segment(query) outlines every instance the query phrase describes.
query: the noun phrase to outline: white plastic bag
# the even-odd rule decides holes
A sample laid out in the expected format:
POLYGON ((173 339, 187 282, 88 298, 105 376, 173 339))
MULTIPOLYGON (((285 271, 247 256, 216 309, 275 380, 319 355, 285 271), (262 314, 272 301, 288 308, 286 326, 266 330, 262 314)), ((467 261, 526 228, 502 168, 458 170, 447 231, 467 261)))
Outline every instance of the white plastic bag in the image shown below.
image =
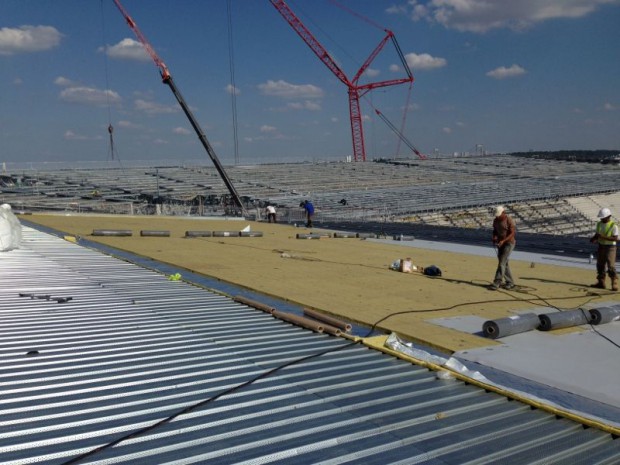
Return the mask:
POLYGON ((22 238, 22 234, 21 225, 14 213, 13 213, 9 204, 2 204, 0 207, 0 252, 8 251, 19 248, 22 238))

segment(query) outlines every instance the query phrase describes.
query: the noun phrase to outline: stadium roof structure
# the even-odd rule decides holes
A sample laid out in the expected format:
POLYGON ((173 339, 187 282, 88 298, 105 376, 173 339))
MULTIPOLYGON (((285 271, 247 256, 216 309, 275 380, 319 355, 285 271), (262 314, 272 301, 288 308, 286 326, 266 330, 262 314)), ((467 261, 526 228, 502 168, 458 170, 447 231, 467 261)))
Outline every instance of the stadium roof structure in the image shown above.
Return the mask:
MULTIPOLYGON (((249 291, 220 281, 226 291, 192 280, 192 271, 143 256, 111 252, 106 244, 99 247, 77 235, 51 234, 46 228, 27 223, 21 248, 3 253, 0 268, 1 330, 0 351, 0 464, 124 463, 128 464, 251 463, 477 464, 492 463, 529 464, 611 464, 620 461, 618 429, 613 421, 590 421, 494 386, 446 365, 437 370, 433 356, 425 362, 385 347, 383 336, 338 337, 301 328, 232 298, 231 293, 249 291), (176 270, 184 274, 181 281, 168 279, 176 270)), ((291 308, 292 303, 265 296, 263 302, 291 308)), ((149 238, 157 251, 167 238, 149 238)), ((518 375, 508 380, 516 384, 518 375)))

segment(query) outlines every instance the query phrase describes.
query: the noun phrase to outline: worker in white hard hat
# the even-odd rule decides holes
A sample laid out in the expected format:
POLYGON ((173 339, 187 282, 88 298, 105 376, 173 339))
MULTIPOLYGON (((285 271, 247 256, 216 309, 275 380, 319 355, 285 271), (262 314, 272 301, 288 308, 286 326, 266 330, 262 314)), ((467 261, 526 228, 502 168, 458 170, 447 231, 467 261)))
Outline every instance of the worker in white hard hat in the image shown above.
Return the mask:
POLYGON ((611 278, 612 291, 618 291, 618 279, 615 266, 617 249, 616 244, 618 240, 619 231, 618 227, 611 218, 612 214, 609 208, 602 208, 598 213, 599 220, 596 226, 596 231, 590 240, 591 243, 598 243, 596 270, 597 268, 597 282, 590 287, 606 289, 606 274, 611 278))
POLYGON ((515 285, 510 268, 509 261, 510 254, 514 250, 516 243, 515 237, 516 233, 516 226, 514 221, 506 212, 504 206, 497 206, 495 209, 495 217, 493 221, 493 229, 492 240, 497 249, 498 264, 494 280, 489 289, 496 290, 501 286, 508 290, 513 289, 515 285))

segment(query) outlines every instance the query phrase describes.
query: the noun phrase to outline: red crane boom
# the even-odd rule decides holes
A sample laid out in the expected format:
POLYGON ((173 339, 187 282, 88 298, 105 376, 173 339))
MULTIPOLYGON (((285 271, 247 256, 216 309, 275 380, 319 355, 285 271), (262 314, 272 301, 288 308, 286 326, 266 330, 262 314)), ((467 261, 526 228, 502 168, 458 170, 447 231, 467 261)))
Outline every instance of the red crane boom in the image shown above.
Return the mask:
POLYGON ((247 214, 240 197, 215 152, 198 123, 175 84, 167 67, 152 47, 135 22, 129 15, 118 0, 113 0, 115 4, 136 36, 159 69, 164 84, 168 85, 196 133, 200 141, 207 152, 220 176, 225 184, 234 202, 241 210, 242 214, 247 214))
POLYGON ((372 89, 406 83, 412 83, 414 79, 393 33, 385 29, 386 35, 366 60, 351 80, 347 77, 327 51, 306 27, 283 0, 269 0, 272 4, 283 17, 317 56, 339 80, 347 86, 348 90, 350 117, 354 161, 365 161, 366 157, 363 130, 360 98, 372 89), (358 80, 381 51, 390 39, 393 43, 405 70, 407 74, 406 78, 367 83, 363 85, 358 85, 358 80))

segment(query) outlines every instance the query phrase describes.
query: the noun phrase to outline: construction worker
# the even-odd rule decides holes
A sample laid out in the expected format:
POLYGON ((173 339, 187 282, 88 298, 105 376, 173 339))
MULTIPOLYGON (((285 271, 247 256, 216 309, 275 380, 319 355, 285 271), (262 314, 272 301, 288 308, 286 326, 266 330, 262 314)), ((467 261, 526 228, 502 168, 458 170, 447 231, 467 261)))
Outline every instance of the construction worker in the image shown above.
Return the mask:
POLYGON ((276 210, 274 206, 272 205, 268 205, 265 210, 267 214, 269 224, 270 223, 276 223, 276 210))
POLYGON ((618 226, 611 219, 611 212, 609 208, 602 208, 598 213, 599 220, 596 226, 596 231, 590 240, 591 243, 597 243, 598 245, 596 268, 597 270, 597 282, 590 286, 595 288, 606 289, 606 268, 612 284, 612 291, 618 291, 618 279, 615 266, 616 260, 616 243, 619 233, 618 226))
POLYGON ((308 200, 304 200, 300 205, 305 210, 306 214, 306 227, 312 227, 312 219, 314 215, 314 208, 313 204, 309 201, 308 200))
POLYGON ((495 210, 495 217, 493 221, 492 243, 497 247, 498 264, 493 282, 489 288, 491 290, 497 290, 502 285, 502 281, 505 281, 504 288, 509 290, 515 287, 509 264, 509 258, 511 253, 515 247, 516 242, 515 238, 516 230, 515 222, 511 217, 507 215, 503 206, 497 206, 495 210))

